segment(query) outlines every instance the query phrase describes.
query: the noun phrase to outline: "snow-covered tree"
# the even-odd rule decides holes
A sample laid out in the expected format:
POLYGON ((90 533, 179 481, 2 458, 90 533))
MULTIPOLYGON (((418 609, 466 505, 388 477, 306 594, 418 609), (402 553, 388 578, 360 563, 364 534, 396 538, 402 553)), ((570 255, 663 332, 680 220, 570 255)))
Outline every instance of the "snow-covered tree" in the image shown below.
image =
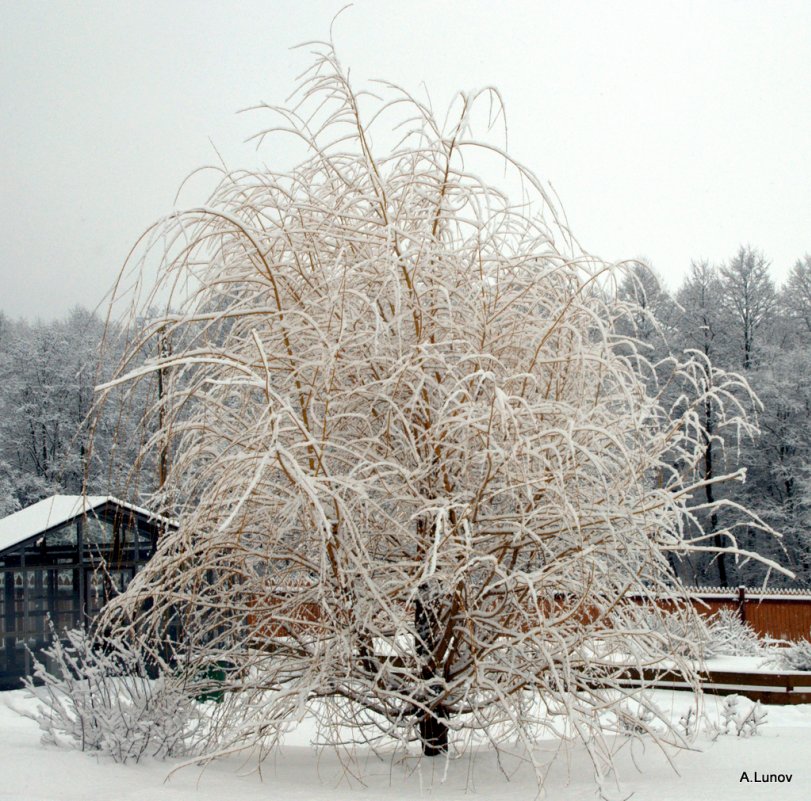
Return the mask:
POLYGON ((673 336, 678 317, 678 308, 662 285, 662 280, 653 269, 643 262, 631 263, 620 284, 619 297, 636 305, 638 310, 633 317, 633 326, 629 333, 650 348, 650 353, 661 356, 669 354, 669 341, 673 336))
POLYGON ((0 519, 20 509, 20 504, 16 496, 16 483, 14 473, 10 466, 7 462, 0 461, 0 519))
POLYGON ((3 413, 0 417, 0 453, 13 472, 16 498, 24 506, 62 488, 75 492, 81 491, 86 465, 83 457, 85 437, 79 433, 81 425, 92 405, 98 354, 103 325, 99 319, 77 309, 65 321, 12 324, 5 342, 0 367, 3 413))
MULTIPOLYGON (((807 345, 784 350, 776 347, 765 349, 768 359, 750 375, 763 406, 759 419, 760 436, 744 446, 741 460, 747 466, 747 480, 739 493, 739 498, 784 535, 781 544, 767 538, 758 544, 759 532, 750 532, 749 544, 775 556, 790 567, 805 585, 811 580, 811 539, 808 534, 811 521, 811 497, 809 484, 811 461, 811 433, 808 426, 808 419, 811 408, 811 351, 807 345)), ((762 582, 764 573, 760 565, 749 565, 744 576, 750 586, 762 582)))
MULTIPOLYGON (((94 402, 94 385, 109 376, 110 368, 121 357, 114 347, 101 348, 106 326, 98 316, 77 306, 63 319, 45 322, 9 321, 0 316, 0 514, 9 513, 57 492, 78 493, 85 489, 92 494, 113 492, 137 501, 138 493, 125 486, 125 478, 139 450, 140 442, 136 426, 144 406, 144 395, 132 399, 139 408, 138 416, 116 403, 109 403, 94 425, 95 447, 91 452, 87 417, 94 402)), ((119 332, 114 324, 107 329, 108 339, 117 341, 119 332)))
POLYGON ((683 348, 699 350, 709 360, 715 363, 723 362, 724 351, 729 348, 726 322, 723 316, 721 303, 722 287, 718 271, 706 261, 691 262, 690 270, 677 293, 677 299, 680 309, 678 318, 679 343, 683 348))
POLYGON ((165 304, 102 394, 161 373, 163 390, 151 417, 161 423, 147 447, 172 449, 161 499, 180 527, 164 536, 155 557, 105 613, 101 629, 138 637, 145 647, 163 647, 168 625, 179 627, 177 679, 194 683, 214 658, 232 663, 210 753, 255 746, 264 754, 307 710, 320 720, 327 743, 419 741, 426 755, 469 745, 480 732, 496 742, 506 729, 529 747, 545 726, 585 741, 599 767, 610 750, 600 736, 629 692, 614 685, 620 669, 672 659, 685 676, 695 678, 684 645, 641 625, 640 613, 662 615, 656 597, 672 597, 685 626, 699 625, 669 564, 669 554, 736 552, 734 522, 694 536, 689 522, 721 503, 705 497, 703 487, 732 477, 704 474, 705 407, 712 405, 717 430, 748 428, 735 395, 746 390, 740 378, 712 369, 702 353, 671 364, 670 374, 683 391, 666 405, 647 357, 623 331, 639 311, 633 300, 616 297, 620 271, 579 251, 535 176, 496 145, 473 138, 481 108, 500 108, 494 91, 459 96, 445 125, 425 105, 391 86, 386 101, 354 92, 331 50, 325 49, 302 81, 292 109, 277 109, 268 130, 292 132, 310 152, 294 170, 227 173, 207 204, 167 218, 152 231, 146 263, 158 248, 163 260, 156 285, 132 275, 136 313, 165 304), (485 180, 492 158, 521 181, 527 197, 518 205, 485 180), (172 344, 143 362, 144 347, 161 339, 172 344), (394 116, 400 140, 387 147, 374 146, 389 137, 394 116))
POLYGON ((788 278, 779 295, 779 299, 782 309, 790 319, 796 322, 801 333, 806 339, 811 332, 811 255, 806 254, 803 259, 798 259, 789 274, 788 278))
MULTIPOLYGON (((722 305, 723 286, 718 271, 706 261, 692 262, 690 270, 677 294, 680 313, 677 318, 677 333, 671 345, 681 350, 696 350, 707 362, 707 382, 712 386, 718 369, 730 361, 729 316, 722 305)), ((720 548, 723 542, 719 517, 721 509, 715 499, 719 491, 714 478, 727 472, 724 454, 724 430, 718 430, 717 409, 708 393, 700 411, 704 442, 701 463, 706 509, 696 516, 696 524, 720 548)), ((722 586, 729 586, 730 573, 727 555, 721 550, 715 554, 690 555, 692 580, 699 584, 718 582, 722 586)))
POLYGON ((743 369, 748 370, 753 366, 759 335, 775 310, 776 294, 773 282, 769 274, 769 263, 761 252, 748 246, 741 246, 735 256, 720 270, 721 284, 721 301, 724 305, 735 328, 732 339, 737 340, 743 369))

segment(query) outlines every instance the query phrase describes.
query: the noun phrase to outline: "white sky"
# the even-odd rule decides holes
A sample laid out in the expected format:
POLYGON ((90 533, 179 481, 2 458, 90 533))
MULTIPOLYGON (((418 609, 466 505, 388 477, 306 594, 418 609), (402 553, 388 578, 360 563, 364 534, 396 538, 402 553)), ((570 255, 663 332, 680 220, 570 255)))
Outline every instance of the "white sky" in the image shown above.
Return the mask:
MULTIPOLYGON (((436 108, 445 107, 454 90, 496 85, 506 101, 511 153, 552 184, 560 197, 574 233, 586 249, 608 259, 644 257, 675 287, 693 259, 726 260, 745 242, 764 250, 779 280, 811 244, 811 2, 789 2, 655 2, 358 0, 334 24, 339 56, 359 86, 368 78, 384 78, 417 92, 424 81, 436 108)), ((257 153, 243 142, 263 120, 233 112, 260 101, 282 102, 309 61, 307 50, 289 50, 302 41, 327 37, 330 22, 345 0, 180 1, 0 2, 0 310, 13 317, 60 317, 76 302, 93 307, 109 288, 132 243, 148 224, 172 209, 178 184, 196 167, 216 161, 212 141, 232 168, 274 162, 276 144, 257 153)), ((180 206, 204 201, 208 184, 198 178, 182 194, 180 206)))

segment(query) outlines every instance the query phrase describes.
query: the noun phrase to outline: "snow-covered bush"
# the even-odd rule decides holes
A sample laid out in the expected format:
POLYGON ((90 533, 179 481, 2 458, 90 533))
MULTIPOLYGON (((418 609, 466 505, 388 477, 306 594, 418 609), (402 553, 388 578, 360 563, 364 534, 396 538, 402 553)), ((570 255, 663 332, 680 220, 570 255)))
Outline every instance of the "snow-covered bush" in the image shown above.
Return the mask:
POLYGON ((620 689, 623 669, 668 662, 695 685, 698 620, 672 567, 680 555, 737 551, 735 513, 754 529, 765 527, 736 506, 708 537, 698 523, 723 503, 701 498, 707 485, 742 477, 737 473, 707 479, 702 466, 706 443, 752 430, 743 408, 753 403, 744 379, 712 367, 701 352, 651 365, 635 338, 624 333, 643 310, 617 293, 624 266, 606 264, 581 250, 536 176, 504 153, 498 142, 476 140, 473 130, 501 118, 497 92, 460 96, 443 124, 426 104, 395 88, 382 100, 354 90, 329 46, 321 49, 289 108, 277 109, 262 138, 282 130, 307 147, 307 157, 291 170, 228 173, 206 204, 162 221, 144 237, 143 273, 135 263, 118 284, 132 288, 133 319, 152 321, 103 393, 158 377, 160 392, 145 426, 166 480, 153 506, 178 519, 178 529, 163 535, 154 558, 103 614, 105 628, 160 642, 169 616, 181 621, 191 669, 214 652, 243 665, 218 713, 226 731, 211 749, 250 748, 266 755, 289 726, 311 712, 328 743, 417 744, 430 756, 508 731, 531 750, 536 732, 563 716, 601 764, 604 726, 629 693, 620 689), (657 610, 663 597, 683 606, 680 645, 639 625, 639 608, 657 610), (486 178, 506 171, 526 196, 516 202, 486 178), (146 286, 154 254, 162 260, 155 285, 146 286), (702 427, 710 408, 713 430, 702 427))
POLYGON ((657 708, 651 706, 649 699, 643 699, 644 702, 638 702, 632 706, 627 702, 622 703, 616 708, 614 713, 616 717, 618 730, 626 736, 642 736, 652 734, 652 726, 657 719, 658 710, 653 711, 657 708))
POLYGON ((762 707, 760 702, 750 702, 738 694, 727 695, 720 713, 720 721, 708 723, 707 730, 712 739, 716 739, 722 735, 733 735, 741 738, 745 738, 757 735, 760 727, 767 721, 767 713, 762 707))
POLYGON ((649 649, 648 641, 656 642, 661 649, 671 654, 688 657, 702 652, 706 644, 707 632, 695 614, 690 604, 686 602, 669 609, 647 605, 638 607, 635 622, 639 629, 637 643, 645 650, 649 649))
POLYGON ((707 639, 705 649, 706 657, 719 656, 757 656, 763 653, 764 646, 757 634, 750 624, 741 620, 740 616, 733 610, 722 608, 707 620, 707 639))
POLYGON ((24 679, 25 688, 41 702, 35 717, 43 732, 43 742, 72 746, 85 751, 98 751, 108 754, 117 762, 137 761, 145 755, 160 758, 188 753, 200 720, 194 701, 178 682, 173 682, 170 670, 161 662, 149 664, 140 649, 120 639, 95 636, 80 629, 65 631, 61 640, 51 626, 52 644, 44 650, 48 667, 34 657, 33 677, 24 679))
POLYGON ((788 670, 811 671, 811 641, 807 640, 798 640, 785 647, 775 649, 774 655, 770 661, 782 669, 788 670))

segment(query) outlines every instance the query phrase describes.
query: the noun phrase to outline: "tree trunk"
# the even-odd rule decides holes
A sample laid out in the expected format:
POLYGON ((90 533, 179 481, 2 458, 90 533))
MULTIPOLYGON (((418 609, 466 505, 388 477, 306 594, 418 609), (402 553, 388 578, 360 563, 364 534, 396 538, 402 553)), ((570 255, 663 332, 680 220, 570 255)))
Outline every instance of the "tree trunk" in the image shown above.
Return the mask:
POLYGON ((421 742, 423 755, 432 757, 448 753, 448 711, 441 699, 442 691, 442 678, 437 669, 435 650, 441 638, 441 599, 433 586, 426 582, 419 586, 415 604, 415 616, 416 652, 422 664, 421 675, 426 691, 423 708, 418 709, 418 729, 421 742))
POLYGON ((426 714, 419 722, 419 733, 422 746, 422 752, 424 756, 439 756, 448 752, 448 736, 447 713, 445 707, 439 703, 432 711, 431 715, 426 714))
MULTIPOLYGON (((707 503, 713 510, 710 516, 710 532, 713 536, 713 544, 717 548, 725 547, 721 535, 716 532, 718 524, 718 517, 714 507, 715 502, 712 481, 714 477, 713 454, 713 444, 712 439, 714 422, 712 412, 711 403, 708 399, 705 403, 705 434, 704 438, 705 446, 704 459, 705 467, 704 476, 708 483, 704 486, 707 503)), ((720 586, 725 587, 729 586, 724 553, 719 552, 716 556, 718 567, 720 586)))

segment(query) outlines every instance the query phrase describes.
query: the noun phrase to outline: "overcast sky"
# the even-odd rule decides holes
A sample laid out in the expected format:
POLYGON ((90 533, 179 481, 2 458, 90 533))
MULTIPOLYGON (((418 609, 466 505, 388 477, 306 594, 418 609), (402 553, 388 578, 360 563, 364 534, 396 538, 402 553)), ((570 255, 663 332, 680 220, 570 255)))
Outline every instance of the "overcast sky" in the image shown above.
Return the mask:
MULTIPOLYGON (((339 56, 358 85, 370 78, 384 78, 417 92, 424 81, 436 108, 447 104, 455 90, 495 85, 507 107, 510 151, 556 189, 575 235, 586 249, 610 260, 643 256, 675 287, 693 259, 726 260, 745 242, 764 250, 779 280, 811 244, 811 2, 789 2, 612 2, 359 0, 334 23, 339 56)), ((284 156, 271 146, 257 155, 253 145, 242 144, 263 121, 235 111, 258 102, 282 103, 309 58, 306 50, 289 49, 302 41, 326 37, 332 18, 344 0, 183 1, 27 2, 0 0, 0 310, 13 317, 59 317, 77 303, 92 307, 102 300, 133 242, 149 223, 175 208, 176 189, 193 168, 216 161, 214 145, 231 167, 252 166, 284 156)), ((200 177, 182 192, 180 206, 203 202, 209 185, 200 177)))

